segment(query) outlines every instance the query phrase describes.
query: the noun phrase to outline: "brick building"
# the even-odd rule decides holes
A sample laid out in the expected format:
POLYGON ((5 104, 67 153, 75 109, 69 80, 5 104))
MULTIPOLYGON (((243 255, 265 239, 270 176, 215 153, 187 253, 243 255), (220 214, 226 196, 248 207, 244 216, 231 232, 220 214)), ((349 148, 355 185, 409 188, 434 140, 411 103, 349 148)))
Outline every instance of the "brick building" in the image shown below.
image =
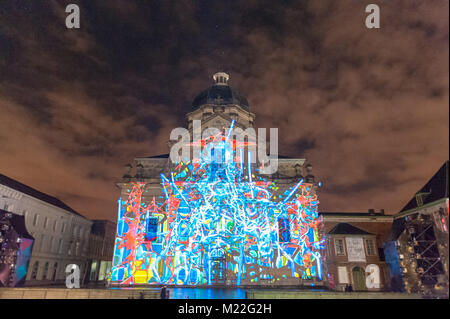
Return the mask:
POLYGON ((384 256, 383 243, 387 240, 392 225, 393 217, 389 215, 385 215, 384 210, 377 212, 371 209, 367 212, 322 212, 323 222, 323 232, 327 238, 326 261, 329 288, 336 290, 344 290, 347 285, 351 285, 354 290, 365 291, 363 290, 374 291, 389 290, 389 270, 386 265, 384 256))

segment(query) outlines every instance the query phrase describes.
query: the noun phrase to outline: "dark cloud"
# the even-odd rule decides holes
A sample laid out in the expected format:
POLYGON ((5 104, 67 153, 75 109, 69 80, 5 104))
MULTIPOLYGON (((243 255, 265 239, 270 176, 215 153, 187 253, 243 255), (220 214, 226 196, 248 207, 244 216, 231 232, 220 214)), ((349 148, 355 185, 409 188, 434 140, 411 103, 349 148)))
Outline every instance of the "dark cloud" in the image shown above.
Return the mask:
POLYGON ((172 128, 182 125, 194 97, 211 83, 211 75, 220 70, 229 72, 232 86, 247 96, 258 127, 279 127, 279 153, 304 158, 314 166, 314 174, 325 183, 320 195, 321 210, 352 211, 375 207, 396 213, 448 157, 448 1, 381 0, 377 2, 381 9, 381 30, 364 28, 365 3, 357 0, 283 1, 103 1, 1 1, 0 10, 0 136, 1 143, 0 172, 59 197, 88 217, 114 219, 118 192, 115 183, 123 173, 122 166, 137 156, 157 155, 168 152, 166 143, 172 128), (65 29, 65 5, 78 2, 81 9, 81 30, 65 29))

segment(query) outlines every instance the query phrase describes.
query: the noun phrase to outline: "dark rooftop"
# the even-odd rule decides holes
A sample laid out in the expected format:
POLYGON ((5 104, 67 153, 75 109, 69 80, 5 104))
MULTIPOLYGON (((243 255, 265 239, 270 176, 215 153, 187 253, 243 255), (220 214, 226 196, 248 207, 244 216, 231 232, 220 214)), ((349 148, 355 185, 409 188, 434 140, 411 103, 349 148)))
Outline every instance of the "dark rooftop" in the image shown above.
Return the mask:
POLYGON ((247 110, 249 110, 249 104, 246 98, 238 92, 229 86, 224 86, 214 85, 209 88, 203 91, 198 95, 195 98, 192 104, 192 109, 196 109, 201 106, 205 104, 225 105, 229 104, 233 104, 238 105, 247 110))
POLYGON ((249 110, 249 104, 245 96, 242 95, 237 91, 233 89, 228 85, 229 75, 220 71, 213 76, 214 80, 214 85, 203 91, 198 95, 195 98, 192 104, 192 109, 196 109, 201 106, 205 104, 223 105, 232 104, 238 105, 247 110, 249 110))
POLYGON ((371 233, 369 233, 348 223, 339 223, 331 229, 328 233, 329 234, 344 235, 342 234, 355 235, 371 235, 371 233))
MULTIPOLYGON (((449 198, 448 187, 448 177, 449 173, 448 168, 449 161, 446 161, 430 180, 416 193, 422 195, 422 205, 428 204, 443 198, 449 198)), ((406 221, 404 216, 400 218, 395 218, 393 222, 391 231, 388 240, 397 240, 405 228, 406 221)), ((412 198, 399 213, 401 213, 419 207, 417 201, 416 196, 413 196, 412 198)))
MULTIPOLYGON (((430 180, 419 190, 416 194, 422 193, 423 205, 434 202, 440 199, 449 197, 448 188, 448 181, 449 171, 448 169, 449 161, 446 161, 430 180)), ((415 195, 405 206, 400 212, 402 212, 413 209, 419 207, 415 195)))
POLYGON ((156 158, 154 159, 161 158, 169 158, 169 154, 159 154, 161 155, 149 156, 145 158, 156 158))
POLYGON ((28 195, 45 202, 63 209, 79 216, 84 217, 73 209, 57 198, 41 192, 33 188, 23 184, 17 181, 2 174, 0 174, 0 184, 1 184, 28 195))
POLYGON ((319 214, 326 216, 354 216, 358 217, 369 216, 377 217, 375 216, 391 216, 389 215, 385 215, 384 210, 378 211, 370 211, 370 210, 366 212, 319 212, 319 214))

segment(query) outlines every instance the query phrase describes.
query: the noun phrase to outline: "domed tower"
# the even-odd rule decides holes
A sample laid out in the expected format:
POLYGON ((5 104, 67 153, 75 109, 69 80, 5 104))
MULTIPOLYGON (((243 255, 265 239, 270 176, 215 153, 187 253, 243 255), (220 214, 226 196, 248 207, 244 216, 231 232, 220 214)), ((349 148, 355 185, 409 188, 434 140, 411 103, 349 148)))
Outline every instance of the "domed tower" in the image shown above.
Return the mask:
POLYGON ((187 114, 186 117, 188 124, 188 129, 191 130, 193 120, 201 120, 202 128, 214 127, 219 129, 229 126, 232 120, 235 120, 235 125, 244 129, 249 127, 253 127, 254 120, 256 116, 249 111, 249 104, 246 98, 236 90, 229 85, 230 76, 224 72, 218 72, 213 75, 213 85, 200 93, 194 99, 192 105, 192 111, 187 114))

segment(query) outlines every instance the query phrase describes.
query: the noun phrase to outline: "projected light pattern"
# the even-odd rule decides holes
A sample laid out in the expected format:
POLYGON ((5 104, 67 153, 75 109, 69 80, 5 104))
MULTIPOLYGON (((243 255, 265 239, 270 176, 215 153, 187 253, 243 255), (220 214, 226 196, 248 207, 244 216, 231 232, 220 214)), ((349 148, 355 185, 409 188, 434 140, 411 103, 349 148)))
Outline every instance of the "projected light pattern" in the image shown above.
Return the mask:
POLYGON ((142 202, 142 196, 145 191, 145 183, 135 183, 126 201, 119 201, 118 227, 111 280, 123 284, 142 284, 146 283, 192 285, 209 285, 221 283, 236 284, 268 284, 275 281, 296 278, 310 279, 314 277, 322 280, 321 253, 324 243, 319 234, 318 199, 312 192, 312 185, 300 181, 281 196, 276 195, 278 187, 275 183, 253 174, 250 164, 244 165, 243 150, 244 145, 229 139, 231 127, 227 135, 222 134, 197 142, 205 147, 201 157, 195 161, 179 164, 169 177, 161 173, 162 198, 154 198, 148 203, 142 202))

